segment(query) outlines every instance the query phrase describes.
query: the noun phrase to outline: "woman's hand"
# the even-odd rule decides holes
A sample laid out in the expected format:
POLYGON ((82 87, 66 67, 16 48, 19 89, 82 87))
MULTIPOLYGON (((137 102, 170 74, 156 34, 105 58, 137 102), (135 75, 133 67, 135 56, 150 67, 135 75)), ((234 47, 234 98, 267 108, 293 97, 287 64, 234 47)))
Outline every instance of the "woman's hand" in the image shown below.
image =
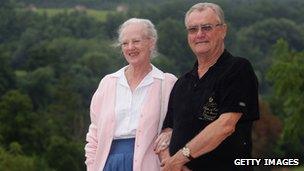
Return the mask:
POLYGON ((154 143, 154 150, 156 154, 160 153, 160 151, 165 150, 169 146, 171 138, 172 133, 172 129, 170 128, 166 128, 166 130, 165 128, 157 138, 154 143))

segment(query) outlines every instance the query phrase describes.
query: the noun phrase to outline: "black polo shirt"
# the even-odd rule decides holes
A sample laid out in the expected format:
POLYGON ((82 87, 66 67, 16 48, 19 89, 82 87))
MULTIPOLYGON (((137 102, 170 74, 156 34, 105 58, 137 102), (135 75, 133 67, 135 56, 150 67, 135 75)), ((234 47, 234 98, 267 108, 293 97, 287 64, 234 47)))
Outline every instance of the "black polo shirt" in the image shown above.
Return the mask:
POLYGON ((259 119, 258 102, 258 82, 252 67, 250 63, 247 59, 238 57, 233 57, 226 49, 217 61, 205 74, 202 78, 199 78, 197 71, 197 61, 192 70, 178 79, 173 88, 170 97, 167 114, 164 123, 163 128, 171 127, 173 130, 171 141, 169 148, 170 153, 172 156, 209 124, 218 118, 221 114, 229 112, 239 112, 243 114, 236 126, 235 132, 223 141, 216 149, 193 160, 186 165, 191 169, 196 170, 212 170, 226 168, 223 170, 239 170, 234 165, 233 161, 237 158, 251 158, 251 135, 252 121, 259 119))

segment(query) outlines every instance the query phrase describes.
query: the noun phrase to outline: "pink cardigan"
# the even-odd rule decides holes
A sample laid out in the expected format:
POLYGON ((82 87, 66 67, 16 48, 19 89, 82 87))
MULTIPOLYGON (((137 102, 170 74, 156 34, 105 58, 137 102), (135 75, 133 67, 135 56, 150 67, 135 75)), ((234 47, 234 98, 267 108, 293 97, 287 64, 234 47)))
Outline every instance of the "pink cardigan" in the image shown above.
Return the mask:
MULTIPOLYGON (((91 123, 87 134, 86 141, 88 142, 85 147, 85 151, 87 171, 102 171, 109 153, 114 134, 115 122, 115 97, 117 78, 115 73, 106 76, 102 79, 97 90, 96 90, 91 101, 90 111, 91 123)), ((160 171, 160 165, 158 157, 153 150, 153 143, 157 135, 158 129, 163 120, 160 116, 161 106, 161 90, 163 89, 163 103, 164 112, 168 111, 167 110, 168 101, 171 90, 176 80, 177 80, 175 76, 171 74, 165 73, 161 79, 154 77, 154 81, 148 92, 148 99, 142 108, 138 128, 136 133, 135 142, 133 166, 134 171, 160 171), (162 89, 162 81, 165 82, 162 89)))

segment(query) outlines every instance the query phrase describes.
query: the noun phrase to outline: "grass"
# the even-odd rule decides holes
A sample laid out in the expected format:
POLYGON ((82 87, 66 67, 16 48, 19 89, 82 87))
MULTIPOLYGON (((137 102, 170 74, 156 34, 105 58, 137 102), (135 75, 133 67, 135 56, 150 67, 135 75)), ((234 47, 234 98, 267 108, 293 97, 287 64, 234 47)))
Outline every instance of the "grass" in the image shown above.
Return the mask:
POLYGON ((304 166, 300 167, 297 167, 292 170, 293 171, 304 171, 304 166))
MULTIPOLYGON (((75 9, 71 8, 38 8, 36 11, 37 13, 42 14, 46 13, 48 16, 52 16, 56 15, 60 13, 66 12, 68 13, 76 11, 75 9)), ((109 11, 102 10, 86 9, 85 10, 85 11, 88 15, 93 17, 100 21, 104 21, 106 20, 106 16, 109 11)))

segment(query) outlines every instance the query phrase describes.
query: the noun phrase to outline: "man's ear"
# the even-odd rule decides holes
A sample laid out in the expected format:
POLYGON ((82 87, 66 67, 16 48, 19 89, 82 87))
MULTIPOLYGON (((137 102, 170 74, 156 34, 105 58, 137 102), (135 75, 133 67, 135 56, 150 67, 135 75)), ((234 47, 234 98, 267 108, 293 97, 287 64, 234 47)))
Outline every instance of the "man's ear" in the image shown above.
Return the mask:
POLYGON ((226 24, 223 26, 222 39, 224 40, 226 36, 228 30, 228 26, 226 24))

